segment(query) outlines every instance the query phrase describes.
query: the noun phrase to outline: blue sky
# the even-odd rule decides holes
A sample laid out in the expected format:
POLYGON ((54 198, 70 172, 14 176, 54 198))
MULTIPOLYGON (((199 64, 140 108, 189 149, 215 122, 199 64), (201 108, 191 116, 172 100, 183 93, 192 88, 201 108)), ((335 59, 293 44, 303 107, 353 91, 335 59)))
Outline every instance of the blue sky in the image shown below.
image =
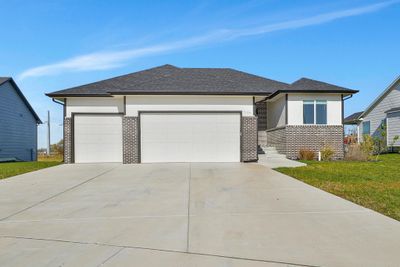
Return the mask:
MULTIPOLYGON (((363 109, 400 74, 400 1, 370 1, 352 0, 330 1, 283 1, 279 0, 245 1, 150 1, 87 1, 1 1, 2 15, 2 28, 0 38, 0 76, 13 76, 41 118, 45 121, 47 109, 52 112, 52 142, 62 139, 62 107, 52 102, 44 93, 136 71, 168 63, 182 67, 229 67, 289 83, 301 77, 307 77, 359 90, 359 94, 346 101, 345 112, 349 114, 363 109)), ((39 126, 39 147, 45 146, 46 131, 44 126, 39 126)))

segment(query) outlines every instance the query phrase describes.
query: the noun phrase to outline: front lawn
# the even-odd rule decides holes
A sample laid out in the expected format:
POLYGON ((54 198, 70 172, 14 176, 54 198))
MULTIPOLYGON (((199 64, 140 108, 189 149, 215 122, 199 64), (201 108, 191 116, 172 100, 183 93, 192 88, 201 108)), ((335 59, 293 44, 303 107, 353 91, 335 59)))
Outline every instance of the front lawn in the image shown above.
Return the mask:
POLYGON ((380 156, 377 162, 365 162, 343 161, 321 162, 307 161, 308 166, 293 168, 277 168, 276 170, 312 185, 363 206, 374 210, 400 221, 400 154, 387 154, 380 156))
POLYGON ((0 163, 0 179, 2 179, 13 176, 45 168, 58 165, 62 163, 59 161, 47 161, 45 162, 16 162, 4 163, 0 163))

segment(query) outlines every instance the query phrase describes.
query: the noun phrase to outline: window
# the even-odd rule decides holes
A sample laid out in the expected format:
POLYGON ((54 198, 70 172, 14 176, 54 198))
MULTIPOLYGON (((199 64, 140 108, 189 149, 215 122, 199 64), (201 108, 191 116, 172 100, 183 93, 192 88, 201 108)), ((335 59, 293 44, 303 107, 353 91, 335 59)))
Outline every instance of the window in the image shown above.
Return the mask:
POLYGON ((327 124, 327 101, 316 100, 316 124, 327 124))
POLYGON ((363 123, 362 121, 362 126, 363 130, 362 131, 363 135, 370 135, 370 121, 364 121, 363 123))
POLYGON ((305 100, 303 103, 303 123, 306 124, 314 124, 314 101, 312 100, 305 100))
POLYGON ((303 124, 327 124, 327 101, 325 100, 304 100, 303 103, 303 124))

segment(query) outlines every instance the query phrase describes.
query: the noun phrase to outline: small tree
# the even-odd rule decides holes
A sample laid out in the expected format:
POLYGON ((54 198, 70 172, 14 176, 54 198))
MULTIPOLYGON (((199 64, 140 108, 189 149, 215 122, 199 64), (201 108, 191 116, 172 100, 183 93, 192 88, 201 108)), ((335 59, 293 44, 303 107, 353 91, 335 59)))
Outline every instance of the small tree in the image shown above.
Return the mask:
POLYGON ((363 141, 364 142, 360 143, 360 148, 363 154, 364 153, 368 159, 371 159, 372 155, 373 157, 374 149, 374 142, 373 138, 369 135, 364 135, 363 137, 363 141))
POLYGON ((388 151, 387 150, 387 146, 386 142, 387 138, 387 126, 385 121, 386 120, 382 121, 381 125, 378 130, 378 135, 373 137, 374 145, 374 152, 376 155, 376 161, 382 152, 388 151))

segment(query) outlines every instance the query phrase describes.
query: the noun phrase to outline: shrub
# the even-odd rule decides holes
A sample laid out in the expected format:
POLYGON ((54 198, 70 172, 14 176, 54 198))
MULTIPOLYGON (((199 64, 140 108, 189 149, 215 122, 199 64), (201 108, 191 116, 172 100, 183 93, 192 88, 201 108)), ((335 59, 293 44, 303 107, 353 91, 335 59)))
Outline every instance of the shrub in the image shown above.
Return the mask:
POLYGON ((360 145, 360 148, 363 153, 365 153, 365 156, 369 159, 372 157, 375 149, 375 143, 373 139, 370 135, 364 135, 363 137, 363 141, 360 145))
POLYGON ((321 159, 324 161, 328 161, 332 160, 333 156, 335 153, 335 152, 331 146, 329 145, 327 145, 323 147, 321 151, 321 159))
POLYGON ((299 159, 302 160, 314 160, 315 156, 315 152, 309 149, 300 149, 299 154, 299 159))
POLYGON ((353 145, 349 145, 347 151, 345 155, 345 160, 354 161, 367 161, 370 159, 370 155, 366 153, 365 152, 360 144, 351 144, 353 145))

